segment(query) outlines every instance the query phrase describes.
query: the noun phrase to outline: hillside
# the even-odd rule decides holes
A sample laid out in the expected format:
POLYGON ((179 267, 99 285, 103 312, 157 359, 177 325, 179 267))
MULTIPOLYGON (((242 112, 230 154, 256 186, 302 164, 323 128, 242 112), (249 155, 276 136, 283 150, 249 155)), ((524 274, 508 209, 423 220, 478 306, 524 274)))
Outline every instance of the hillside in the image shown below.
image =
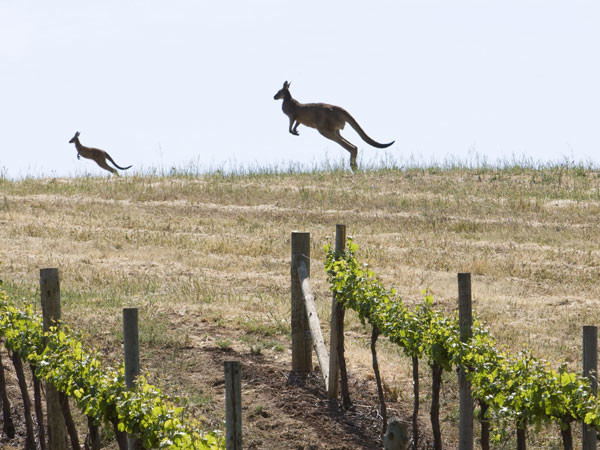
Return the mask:
MULTIPOLYGON (((355 317, 348 316, 348 362, 355 394, 373 402, 344 419, 339 411, 328 410, 313 379, 303 389, 287 384, 289 365, 289 282, 290 232, 296 230, 312 232, 312 282, 323 326, 327 328, 331 299, 323 272, 324 244, 331 241, 337 223, 344 223, 360 247, 360 255, 389 286, 395 286, 408 304, 419 302, 426 287, 432 291, 438 307, 451 312, 456 304, 456 272, 472 272, 475 313, 487 324, 500 343, 515 352, 526 348, 555 365, 565 360, 573 370, 581 370, 581 326, 600 323, 600 246, 598 217, 600 212, 600 174, 580 167, 557 167, 484 169, 442 168, 371 171, 354 175, 345 172, 220 174, 100 178, 0 180, 0 276, 12 297, 37 297, 39 268, 60 268, 64 319, 93 345, 104 350, 111 362, 120 359, 121 307, 139 306, 141 317, 142 368, 168 393, 188 397, 187 408, 212 426, 221 427, 223 386, 219 381, 223 359, 242 359, 244 364, 245 443, 259 448, 370 448, 364 439, 376 436, 377 427, 371 406, 376 407, 367 332, 355 317), (300 413, 290 400, 297 399, 308 411, 300 413)), ((410 365, 391 346, 382 345, 383 374, 394 411, 407 417, 412 403, 410 365)), ((443 391, 443 434, 452 449, 458 417, 454 388, 443 391)), ((530 448, 553 448, 560 434, 530 436, 530 448)), ((426 400, 423 396, 423 428, 428 428, 426 400)), ((430 380, 423 369, 424 396, 430 380)))

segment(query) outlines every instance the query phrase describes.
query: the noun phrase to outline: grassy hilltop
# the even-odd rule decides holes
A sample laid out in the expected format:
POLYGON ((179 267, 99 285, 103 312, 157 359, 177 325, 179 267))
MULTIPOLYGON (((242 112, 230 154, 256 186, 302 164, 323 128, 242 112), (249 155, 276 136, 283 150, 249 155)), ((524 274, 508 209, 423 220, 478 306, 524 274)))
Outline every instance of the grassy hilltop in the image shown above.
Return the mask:
MULTIPOLYGON (((186 358, 202 349, 260 355, 285 369, 289 356, 289 280, 290 232, 296 230, 312 232, 312 280, 322 325, 327 330, 331 298, 323 271, 324 244, 331 241, 337 223, 344 223, 360 247, 359 254, 389 286, 395 286, 408 304, 420 302, 423 288, 432 290, 438 307, 451 312, 456 306, 458 272, 472 272, 475 313, 487 324, 500 343, 515 352, 526 348, 555 365, 566 360, 573 370, 581 370, 581 326, 600 323, 600 223, 600 173, 592 169, 558 164, 552 166, 487 168, 450 167, 374 170, 353 175, 344 171, 220 173, 129 176, 119 178, 27 179, 15 181, 0 178, 0 276, 12 297, 37 297, 39 268, 60 267, 63 316, 72 327, 83 332, 88 343, 107 351, 111 361, 120 359, 121 307, 140 306, 142 365, 167 392, 189 396, 188 408, 202 413, 209 424, 219 423, 221 388, 202 375, 207 367, 186 358)), ((391 346, 382 346, 383 375, 390 396, 411 409, 410 365, 391 346)), ((371 380, 368 334, 354 316, 347 316, 349 367, 353 377, 371 380)), ((253 390, 244 394, 248 402, 247 440, 269 440, 261 411, 275 407, 253 390)), ((444 390, 443 433, 452 443, 458 418, 453 380, 447 379, 450 388, 444 390)), ((555 431, 548 438, 531 436, 531 448, 552 448, 561 436, 555 431)), ((423 415, 425 429, 428 404, 424 396, 423 415)), ((428 386, 428 373, 423 369, 423 385, 428 386)))

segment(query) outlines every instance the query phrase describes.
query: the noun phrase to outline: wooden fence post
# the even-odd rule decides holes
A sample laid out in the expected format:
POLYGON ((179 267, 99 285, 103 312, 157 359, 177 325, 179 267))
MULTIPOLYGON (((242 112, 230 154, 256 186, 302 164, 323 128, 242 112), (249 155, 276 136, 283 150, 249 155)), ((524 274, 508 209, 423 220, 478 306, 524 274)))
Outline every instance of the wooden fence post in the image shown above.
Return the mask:
POLYGON ((241 365, 239 361, 225 361, 224 365, 226 396, 225 394, 226 412, 226 450, 242 450, 242 416, 241 412, 242 408, 241 391, 241 365))
POLYGON ((15 428, 13 423, 11 410, 10 401, 7 394, 6 385, 6 381, 4 373, 4 368, 2 363, 1 354, 0 355, 0 402, 2 403, 3 417, 3 432, 9 439, 13 439, 15 435, 15 428))
MULTIPOLYGON (((595 326, 583 326, 583 375, 589 378, 594 392, 597 395, 597 370, 598 348, 598 328, 595 326)), ((582 432, 582 446, 583 450, 596 450, 597 434, 596 430, 584 424, 583 423, 582 432)))
POLYGON ((139 344, 138 321, 138 308, 123 308, 123 325, 124 347, 125 379, 127 387, 131 389, 135 387, 135 382, 140 373, 139 362, 139 344))
MULTIPOLYGON (((473 401, 471 393, 471 387, 466 377, 465 371, 461 368, 459 371, 459 390, 460 406, 459 429, 459 450, 473 450, 473 401)), ((460 338, 462 342, 468 341, 472 335, 472 313, 471 290, 471 273, 458 273, 458 291, 460 338)))
MULTIPOLYGON (((343 341, 343 329, 344 307, 338 303, 334 292, 332 298, 331 318, 330 327, 329 377, 328 396, 329 399, 335 399, 338 395, 338 384, 340 367, 338 347, 343 341)), ((341 252, 345 249, 346 233, 346 225, 340 224, 336 224, 335 246, 334 250, 337 254, 341 252)))
POLYGON ((310 233, 306 232, 292 232, 291 239, 291 327, 292 349, 292 371, 299 372, 310 372, 312 369, 312 344, 308 324, 308 320, 305 307, 301 284, 299 279, 297 267, 297 261, 301 259, 305 264, 310 277, 310 233))
POLYGON ((319 320, 314 297, 310 283, 310 275, 303 259, 301 258, 297 260, 298 274, 302 290, 305 309, 309 327, 311 339, 321 370, 324 379, 325 389, 328 389, 329 383, 329 368, 330 364, 327 349, 325 345, 319 320))
MULTIPOLYGON (((59 273, 57 268, 45 268, 40 270, 40 289, 43 320, 43 330, 48 331, 50 327, 57 326, 61 316, 60 293, 59 273)), ((67 450, 68 446, 66 425, 59 398, 59 394, 55 387, 50 383, 46 383, 46 398, 48 425, 48 438, 49 448, 56 450, 67 450)))
MULTIPOLYGON (((128 389, 135 389, 136 379, 140 375, 139 359, 139 344, 138 321, 138 308, 123 308, 123 325, 124 347, 125 381, 128 389)), ((136 449, 136 439, 128 435, 127 440, 129 450, 136 449)))

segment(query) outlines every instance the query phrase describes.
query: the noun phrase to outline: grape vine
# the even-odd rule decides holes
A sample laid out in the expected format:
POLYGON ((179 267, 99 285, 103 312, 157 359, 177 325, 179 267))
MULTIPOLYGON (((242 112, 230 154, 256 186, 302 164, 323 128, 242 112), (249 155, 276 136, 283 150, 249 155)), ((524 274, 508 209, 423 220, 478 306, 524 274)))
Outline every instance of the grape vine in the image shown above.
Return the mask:
MULTIPOLYGON (((327 244, 325 267, 331 289, 340 303, 357 313, 362 323, 368 322, 401 348, 406 355, 412 358, 425 358, 431 367, 441 367, 445 372, 464 367, 472 387, 472 396, 485 406, 487 417, 500 430, 509 422, 515 423, 517 428, 531 426, 538 428, 543 424, 557 423, 560 427, 566 449, 572 422, 582 422, 600 430, 600 404, 587 378, 569 371, 564 363, 555 371, 547 363, 526 352, 514 356, 498 349, 495 340, 478 320, 474 320, 472 337, 467 343, 461 342, 457 315, 447 316, 435 309, 432 294, 425 292, 424 302, 411 311, 404 304, 395 289, 386 289, 367 264, 360 264, 356 257, 358 246, 350 237, 345 252, 335 252, 327 244)), ((495 432, 495 439, 499 440, 502 434, 495 432)))
POLYGON ((81 342, 67 326, 54 327, 44 334, 41 318, 35 314, 32 307, 16 308, 10 301, 0 285, 0 334, 8 350, 33 366, 37 378, 52 383, 58 391, 72 398, 83 413, 94 422, 136 437, 145 448, 211 450, 225 448, 218 431, 205 432, 197 421, 184 417, 182 409, 176 406, 156 387, 148 383, 143 376, 138 378, 135 389, 131 390, 126 387, 123 367, 118 369, 104 368, 98 353, 85 349, 81 342))

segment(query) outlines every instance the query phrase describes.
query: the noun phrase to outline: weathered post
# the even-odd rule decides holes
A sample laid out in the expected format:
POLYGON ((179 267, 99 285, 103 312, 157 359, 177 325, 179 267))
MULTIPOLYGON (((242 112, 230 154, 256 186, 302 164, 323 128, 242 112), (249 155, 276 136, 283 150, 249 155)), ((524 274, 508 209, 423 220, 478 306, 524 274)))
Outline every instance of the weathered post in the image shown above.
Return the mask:
MULTIPOLYGON (((333 399, 338 397, 338 385, 340 365, 338 348, 343 341, 343 327, 344 309, 342 305, 338 304, 335 293, 333 293, 332 298, 331 318, 330 329, 329 375, 328 398, 333 399)), ((335 246, 334 250, 337 254, 341 252, 345 249, 346 233, 346 225, 340 224, 336 224, 335 246)))
POLYGON ((315 299, 310 284, 310 275, 303 259, 299 258, 297 262, 298 275, 302 290, 304 304, 308 322, 311 339, 321 370, 324 379, 325 389, 328 389, 329 369, 329 356, 324 341, 316 307, 315 299))
POLYGON ((306 232, 292 232, 291 239, 291 327, 292 349, 292 371, 299 372, 310 372, 312 369, 312 342, 309 330, 308 322, 301 285, 298 274, 297 261, 302 260, 305 264, 309 276, 310 274, 310 233, 306 232))
MULTIPOLYGON (((125 378, 126 386, 130 389, 135 389, 136 378, 140 375, 139 358, 139 345, 138 322, 138 308, 123 308, 123 325, 124 347, 125 378)), ((128 434, 127 439, 129 450, 134 450, 136 447, 136 440, 128 434)))
POLYGON ((226 450, 242 450, 242 427, 241 402, 241 365, 239 361, 225 361, 224 365, 226 396, 225 394, 226 410, 226 450))
MULTIPOLYGON (((592 387, 595 394, 597 394, 597 370, 598 348, 598 328, 595 326, 583 326, 583 375, 589 378, 592 387)), ((597 447, 597 433, 595 429, 583 424, 582 437, 582 446, 583 450, 595 450, 597 447)))
MULTIPOLYGON (((473 450, 473 401, 471 393, 471 386, 467 379, 464 369, 460 367, 459 372, 459 396, 460 406, 459 429, 459 450, 473 450)), ((460 338, 462 342, 468 341, 472 335, 472 312, 471 289, 471 273, 458 273, 458 291, 460 338)))
POLYGON ((4 368, 2 363, 1 354, 0 357, 0 403, 2 403, 3 417, 3 432, 9 439, 13 439, 15 435, 15 431, 14 424, 12 418, 10 403, 7 393, 6 388, 6 381, 4 373, 4 368))
MULTIPOLYGON (((45 268, 40 270, 40 289, 43 320, 43 331, 49 331, 50 327, 58 326, 61 316, 60 293, 59 273, 57 268, 45 268)), ((59 398, 59 394, 55 387, 50 383, 46 383, 46 398, 48 425, 48 438, 49 448, 56 450, 67 450, 68 446, 66 425, 59 398)))

